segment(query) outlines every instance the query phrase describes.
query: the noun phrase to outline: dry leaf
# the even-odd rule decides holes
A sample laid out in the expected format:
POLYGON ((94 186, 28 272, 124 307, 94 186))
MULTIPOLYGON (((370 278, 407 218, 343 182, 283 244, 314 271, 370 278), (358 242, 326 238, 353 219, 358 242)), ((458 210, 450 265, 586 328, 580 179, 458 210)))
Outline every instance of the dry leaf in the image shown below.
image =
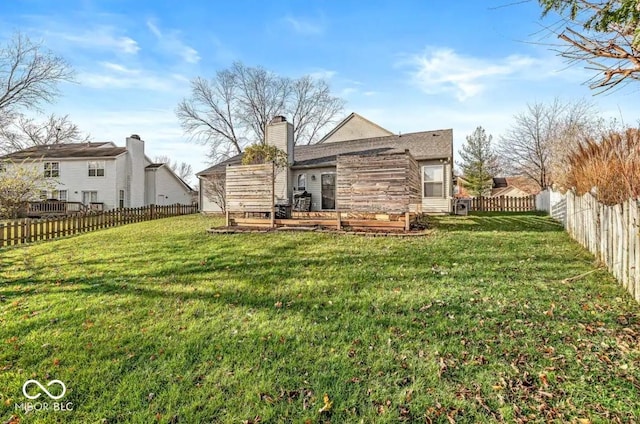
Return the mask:
POLYGON ((331 401, 330 400, 328 394, 325 393, 323 397, 324 404, 323 407, 319 409, 319 413, 323 413, 328 412, 331 410, 333 402, 331 401))

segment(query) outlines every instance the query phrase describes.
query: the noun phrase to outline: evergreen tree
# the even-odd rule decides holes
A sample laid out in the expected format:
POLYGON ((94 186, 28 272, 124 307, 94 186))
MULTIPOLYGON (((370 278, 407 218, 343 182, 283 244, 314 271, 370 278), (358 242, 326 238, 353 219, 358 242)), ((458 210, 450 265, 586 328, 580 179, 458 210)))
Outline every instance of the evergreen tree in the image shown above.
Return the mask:
POLYGON ((460 154, 462 161, 458 162, 462 172, 464 180, 468 183, 465 186, 470 195, 477 196, 489 195, 492 187, 492 179, 499 171, 499 164, 498 157, 491 145, 492 139, 492 135, 487 135, 485 130, 479 125, 472 134, 466 137, 466 142, 463 146, 460 154))

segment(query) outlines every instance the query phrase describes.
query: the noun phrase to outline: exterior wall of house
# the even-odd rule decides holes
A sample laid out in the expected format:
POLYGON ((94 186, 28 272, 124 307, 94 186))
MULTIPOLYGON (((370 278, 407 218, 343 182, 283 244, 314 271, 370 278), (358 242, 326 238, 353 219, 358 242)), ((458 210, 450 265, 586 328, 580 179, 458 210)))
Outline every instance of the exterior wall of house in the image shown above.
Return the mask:
POLYGON ((125 194, 124 207, 130 207, 130 198, 127 192, 127 165, 128 161, 127 154, 125 154, 120 156, 115 159, 116 185, 116 192, 118 196, 118 202, 115 207, 119 207, 119 191, 124 190, 125 194))
POLYGON ((156 174, 155 169, 145 169, 145 204, 148 205, 152 204, 156 204, 156 174))
POLYGON ((155 195, 155 199, 154 203, 157 205, 184 204, 192 204, 192 193, 177 178, 168 167, 162 166, 151 172, 151 173, 155 174, 155 184, 153 190, 155 195))
POLYGON ((145 166, 144 141, 131 137, 127 137, 126 141, 127 153, 127 188, 125 196, 129 201, 129 207, 140 207, 145 205, 145 166))
POLYGON ((117 206, 117 168, 116 164, 117 158, 100 158, 96 159, 88 158, 79 158, 77 159, 48 159, 35 161, 28 165, 19 165, 34 167, 40 172, 44 173, 44 162, 59 162, 59 177, 50 179, 51 187, 46 187, 47 191, 58 190, 67 190, 67 201, 74 202, 83 202, 82 191, 93 191, 97 192, 97 202, 102 202, 106 210, 117 206), (104 176, 88 177, 88 163, 91 161, 97 161, 104 164, 104 176))
POLYGON ((452 213, 453 184, 452 183, 452 168, 451 163, 444 163, 438 159, 433 161, 419 161, 418 163, 420 167, 421 180, 422 209, 424 213, 452 213), (444 190, 445 196, 441 197, 424 197, 424 173, 422 167, 426 165, 442 165, 444 168, 444 190))
POLYGON ((392 133, 381 128, 357 115, 354 115, 351 119, 330 136, 322 141, 322 143, 327 143, 375 137, 380 137, 392 135, 392 133))
POLYGON ((291 171, 294 190, 298 190, 297 183, 299 174, 306 174, 306 180, 307 186, 306 191, 312 195, 311 200, 311 211, 322 211, 321 182, 321 174, 326 173, 336 173, 336 167, 323 167, 321 168, 315 168, 295 170, 291 171), (315 181, 313 178, 315 175, 315 181))
POLYGON ((205 179, 208 176, 199 177, 199 197, 200 211, 204 213, 221 213, 223 212, 222 208, 208 197, 205 179))

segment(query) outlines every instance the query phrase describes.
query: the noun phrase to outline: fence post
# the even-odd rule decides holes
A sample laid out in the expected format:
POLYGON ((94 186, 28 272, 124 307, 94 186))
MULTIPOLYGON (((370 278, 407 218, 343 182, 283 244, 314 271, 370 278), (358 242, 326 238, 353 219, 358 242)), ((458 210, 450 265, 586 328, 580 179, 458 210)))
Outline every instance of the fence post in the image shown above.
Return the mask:
POLYGON ((23 235, 23 243, 28 243, 30 242, 31 232, 31 221, 29 218, 25 218, 24 220, 23 235))

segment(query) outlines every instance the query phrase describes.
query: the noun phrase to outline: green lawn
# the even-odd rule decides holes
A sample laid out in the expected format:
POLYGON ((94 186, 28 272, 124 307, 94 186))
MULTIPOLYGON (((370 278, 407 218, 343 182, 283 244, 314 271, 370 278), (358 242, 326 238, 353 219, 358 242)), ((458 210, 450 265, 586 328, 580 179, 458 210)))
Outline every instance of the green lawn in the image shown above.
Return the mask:
MULTIPOLYGON (((593 259, 548 218, 533 214, 490 215, 434 218, 435 231, 425 237, 400 239, 308 233, 207 235, 205 229, 221 221, 195 216, 150 221, 26 247, 0 250, 0 421, 106 423, 308 422, 359 423, 436 422, 638 422, 640 418, 640 306, 602 269, 570 282, 562 280, 596 269, 593 259), (58 378, 69 388, 61 403, 73 402, 73 411, 16 412, 15 404, 27 402, 21 387, 29 378, 45 383, 58 378)), ((54 402, 43 394, 36 402, 54 402)))

